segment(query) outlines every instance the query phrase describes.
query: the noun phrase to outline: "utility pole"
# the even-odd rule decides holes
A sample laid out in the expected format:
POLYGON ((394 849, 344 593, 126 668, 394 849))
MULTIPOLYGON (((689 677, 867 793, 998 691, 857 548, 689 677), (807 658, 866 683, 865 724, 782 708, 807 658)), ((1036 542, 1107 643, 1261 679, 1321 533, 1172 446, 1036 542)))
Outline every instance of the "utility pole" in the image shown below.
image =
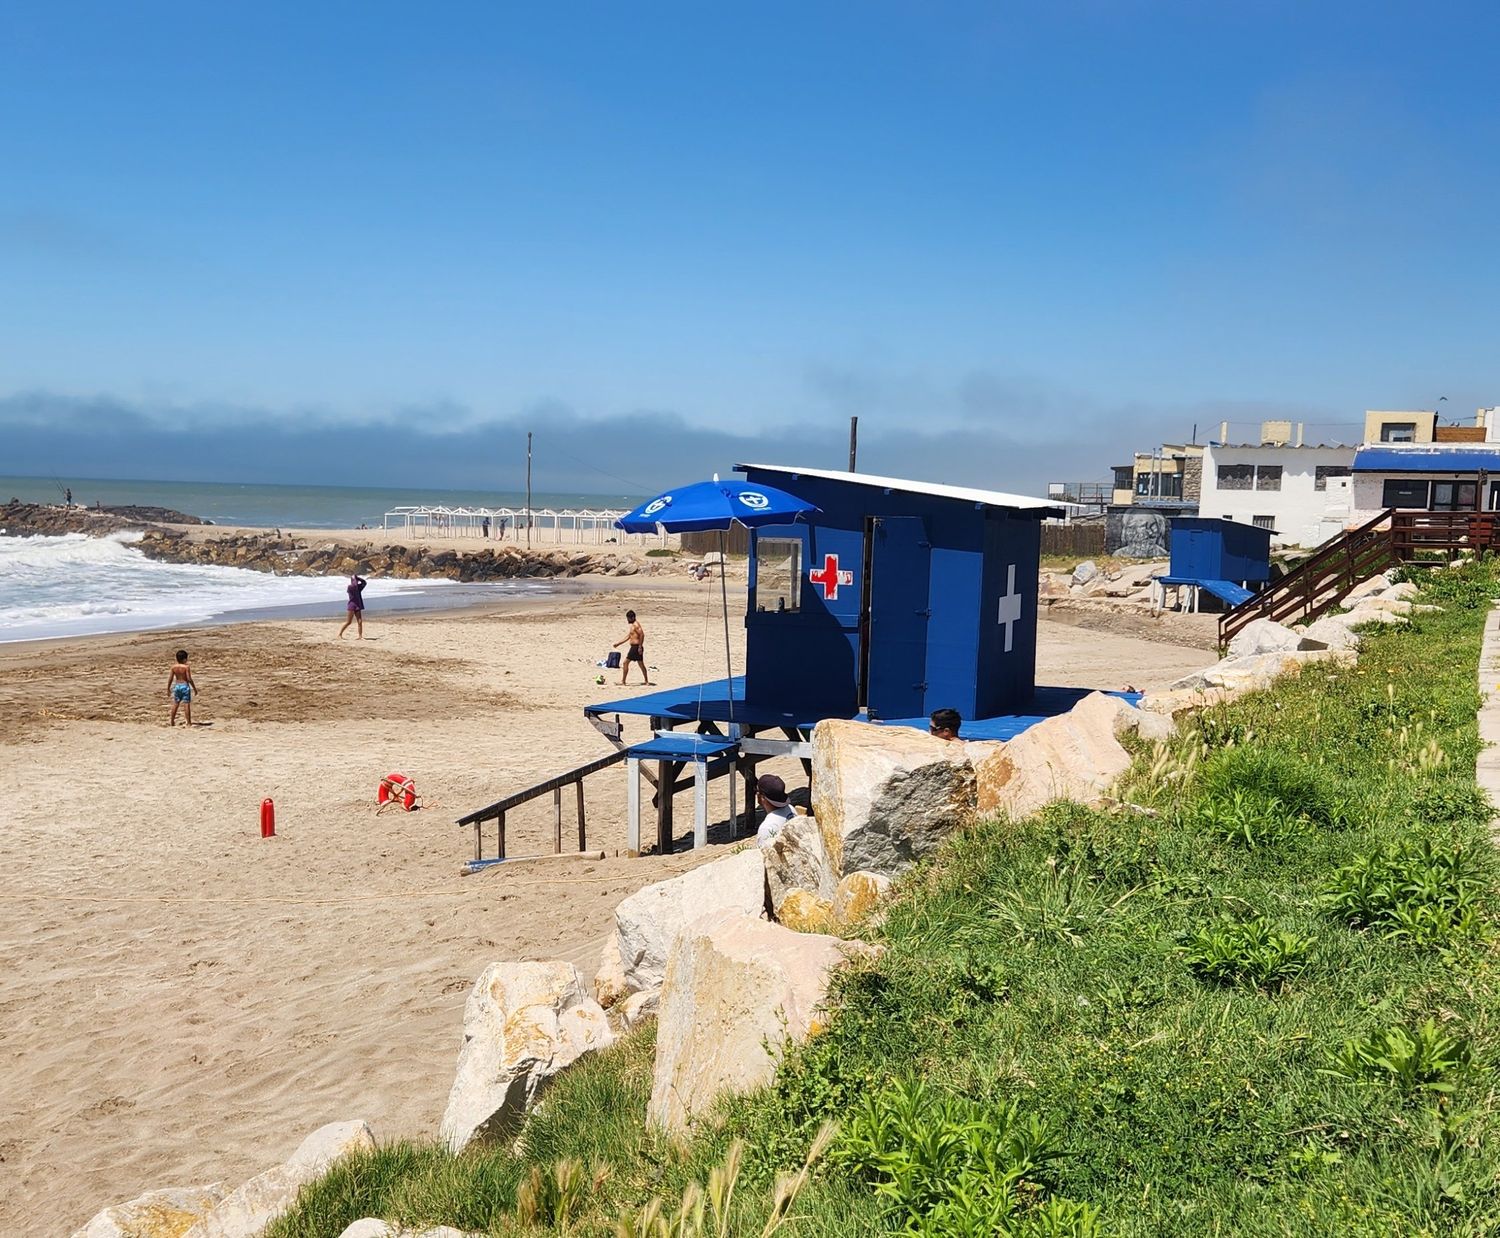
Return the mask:
POLYGON ((848 471, 852 473, 856 471, 857 443, 857 434, 858 416, 851 416, 850 425, 848 471))
POLYGON ((526 543, 529 549, 531 543, 532 505, 532 484, 531 480, 532 466, 532 432, 528 431, 527 436, 526 475, 526 543))

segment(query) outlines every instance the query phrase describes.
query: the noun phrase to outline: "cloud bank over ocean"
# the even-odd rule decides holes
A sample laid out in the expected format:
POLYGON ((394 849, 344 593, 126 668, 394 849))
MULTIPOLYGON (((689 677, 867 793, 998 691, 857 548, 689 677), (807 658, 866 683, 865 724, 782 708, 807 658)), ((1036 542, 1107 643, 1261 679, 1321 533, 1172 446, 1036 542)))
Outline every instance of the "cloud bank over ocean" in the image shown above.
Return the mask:
POLYGON ((948 383, 880 372, 822 368, 808 373, 809 411, 738 420, 641 409, 589 417, 558 401, 539 401, 522 411, 490 418, 456 401, 433 401, 365 414, 316 409, 269 409, 218 404, 158 405, 106 396, 75 396, 35 390, 0 397, 0 427, 7 441, 8 470, 23 474, 305 484, 518 488, 524 484, 526 433, 535 433, 536 485, 552 491, 643 492, 747 461, 841 468, 847 464, 848 416, 860 416, 859 467, 864 471, 1039 493, 1049 481, 1108 480, 1110 466, 1164 438, 1186 440, 1196 423, 1200 440, 1215 434, 1222 418, 1245 425, 1267 416, 1284 416, 1330 427, 1320 436, 1336 438, 1335 412, 1221 401, 1172 410, 1128 404, 1113 408, 1034 380, 977 372, 948 383))

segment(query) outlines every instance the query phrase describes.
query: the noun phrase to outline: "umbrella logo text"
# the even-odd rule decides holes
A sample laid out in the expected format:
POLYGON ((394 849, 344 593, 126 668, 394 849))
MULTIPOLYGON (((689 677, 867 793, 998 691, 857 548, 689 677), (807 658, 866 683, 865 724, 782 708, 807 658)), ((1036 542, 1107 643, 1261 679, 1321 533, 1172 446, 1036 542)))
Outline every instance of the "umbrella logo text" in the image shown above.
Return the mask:
POLYGON ((769 507, 769 500, 766 495, 751 491, 743 491, 738 496, 739 501, 744 505, 756 510, 762 510, 769 507))
POLYGON ((643 516, 648 516, 653 515, 660 511, 670 504, 672 500, 670 495, 665 495, 654 500, 643 509, 643 516))

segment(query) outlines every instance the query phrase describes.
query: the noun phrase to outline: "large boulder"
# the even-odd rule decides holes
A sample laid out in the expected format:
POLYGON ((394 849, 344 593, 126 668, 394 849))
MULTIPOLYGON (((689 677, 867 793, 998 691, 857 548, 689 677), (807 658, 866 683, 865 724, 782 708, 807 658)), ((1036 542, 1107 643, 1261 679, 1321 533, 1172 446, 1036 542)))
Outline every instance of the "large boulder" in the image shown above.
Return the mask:
POLYGON ((648 1115, 653 1122, 670 1130, 683 1130, 692 1117, 703 1114, 721 1095, 746 1093, 771 1081, 787 1041, 802 1042, 817 1029, 832 970, 848 958, 872 953, 871 947, 829 936, 799 933, 749 916, 720 912, 695 921, 677 940, 668 965, 657 1018, 656 1061, 648 1115))
POLYGON ((202 1186, 153 1190, 125 1203, 104 1208, 73 1234, 73 1238, 177 1238, 222 1201, 225 1191, 220 1183, 202 1186))
POLYGON ((830 871, 819 825, 813 818, 799 814, 791 819, 771 842, 762 849, 765 867, 766 884, 773 915, 779 920, 782 905, 788 894, 797 889, 831 900, 836 884, 830 871))
MULTIPOLYGON (((1393 610, 1375 605, 1380 600, 1367 598, 1338 618, 1351 627, 1373 624, 1389 626, 1405 624, 1407 620, 1405 616, 1393 610)), ((1400 603, 1401 606, 1409 608, 1410 603, 1400 603)))
POLYGON ((1165 717, 1170 721, 1192 712, 1200 711, 1232 700, 1243 693, 1221 688, 1168 688, 1145 693, 1137 706, 1144 713, 1152 713, 1165 717))
POLYGON ((794 889, 788 892, 776 917, 777 922, 797 932, 810 933, 827 932, 833 925, 835 914, 833 901, 805 889, 794 889))
POLYGON ((1250 622, 1230 640, 1227 653, 1231 657, 1241 657, 1281 651, 1298 649, 1302 638, 1297 632, 1268 618, 1259 618, 1250 622))
POLYGON ((1346 621, 1346 616, 1325 615, 1303 629, 1303 647, 1309 649, 1325 648, 1339 650, 1358 650, 1361 638, 1346 621))
POLYGON ((1343 604, 1349 606, 1364 598, 1371 597, 1382 594, 1391 587, 1391 582, 1383 573, 1361 581, 1354 586, 1344 595, 1343 604))
POLYGON ((615 917, 618 950, 627 993, 660 987, 673 943, 688 922, 717 909, 763 917, 766 903, 766 867, 759 847, 752 847, 703 865, 677 877, 650 885, 623 900, 616 908, 615 917))
POLYGON ((1227 688, 1237 692, 1250 692, 1268 688, 1279 676, 1297 674, 1308 665, 1324 662, 1339 666, 1351 665, 1355 659, 1352 651, 1329 648, 1312 650, 1294 650, 1225 659, 1202 670, 1183 677, 1169 685, 1169 689, 1227 688))
POLYGON ((375 1142, 371 1130, 362 1120, 326 1124, 308 1136, 284 1164, 254 1177, 226 1196, 208 1212, 180 1234, 182 1238, 256 1238, 270 1222, 289 1208, 304 1185, 323 1175, 334 1162, 355 1152, 374 1150, 375 1142))
POLYGON ((548 1079, 588 1052, 608 1047, 614 1040, 602 1007, 585 993, 580 972, 571 962, 501 962, 490 965, 477 981, 465 1005, 462 1043, 455 1077, 440 1128, 441 1136, 455 1152, 477 1137, 504 1137, 514 1131, 548 1079))
POLYGON ((830 871, 835 878, 860 869, 894 876, 934 850, 944 838, 972 820, 974 804, 974 771, 962 744, 943 740, 908 727, 875 725, 843 720, 821 720, 813 731, 814 813, 820 828, 830 871))
POLYGON ((1080 587, 1087 585, 1099 575, 1099 570, 1093 561, 1085 561, 1076 565, 1071 576, 1071 584, 1080 587))
POLYGON ((892 885, 890 879, 879 873, 856 871, 848 874, 840 881, 836 890, 833 906, 834 917, 839 924, 846 925, 858 923, 878 909, 890 896, 892 885))
POLYGON ((1392 585, 1378 596, 1383 599, 1411 601, 1420 593, 1419 587, 1414 582, 1404 581, 1392 585))
POLYGON ((611 932, 606 938, 602 946, 600 960, 593 982, 594 995, 602 1008, 608 1009, 624 998, 632 991, 626 976, 620 950, 618 934, 611 932))
POLYGON ((1066 713, 1051 717, 1026 729, 976 768, 978 812, 982 815, 1000 814, 1018 820, 1055 800, 1070 800, 1095 804, 1132 762, 1119 737, 1142 724, 1154 727, 1165 721, 1160 714, 1144 714, 1120 698, 1093 692, 1066 713))

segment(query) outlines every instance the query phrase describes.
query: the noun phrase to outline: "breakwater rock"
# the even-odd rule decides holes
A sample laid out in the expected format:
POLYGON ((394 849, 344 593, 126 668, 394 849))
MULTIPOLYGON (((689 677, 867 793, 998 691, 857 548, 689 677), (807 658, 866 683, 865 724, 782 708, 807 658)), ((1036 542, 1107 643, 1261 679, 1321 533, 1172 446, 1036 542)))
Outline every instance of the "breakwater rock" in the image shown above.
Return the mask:
POLYGON ((160 507, 122 506, 98 509, 64 505, 29 503, 13 499, 0 507, 0 533, 18 536, 81 533, 99 536, 118 531, 139 530, 159 524, 204 525, 210 523, 197 517, 160 507))
POLYGON ((588 574, 622 576, 651 573, 653 567, 627 554, 555 550, 549 551, 510 546, 467 552, 402 545, 373 546, 260 534, 238 534, 212 538, 194 537, 172 529, 148 529, 137 547, 150 558, 175 563, 215 564, 287 575, 324 576, 357 573, 374 577, 415 578, 445 578, 469 583, 521 578, 564 578, 588 574))

